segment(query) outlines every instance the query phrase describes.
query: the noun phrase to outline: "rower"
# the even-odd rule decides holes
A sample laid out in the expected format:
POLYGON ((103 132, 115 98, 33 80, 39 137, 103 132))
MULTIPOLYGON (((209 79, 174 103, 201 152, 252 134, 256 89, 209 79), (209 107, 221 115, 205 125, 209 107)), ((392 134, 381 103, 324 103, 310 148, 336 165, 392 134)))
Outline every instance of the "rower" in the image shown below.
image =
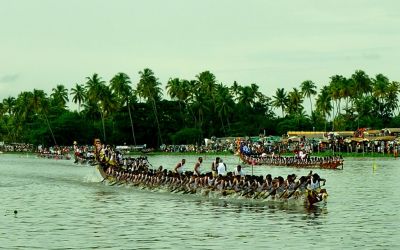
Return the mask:
POLYGON ((217 175, 217 170, 220 159, 220 157, 216 157, 215 161, 212 162, 211 169, 213 176, 216 177, 217 175))
POLYGON ((324 185, 325 185, 326 179, 319 178, 321 177, 316 173, 315 173, 311 176, 310 183, 310 189, 318 192, 320 188, 320 183, 322 180, 323 184, 324 185))
POLYGON ((197 162, 195 164, 194 168, 194 172, 193 174, 197 176, 200 176, 200 168, 203 161, 203 158, 201 157, 199 157, 197 162))
POLYGON ((187 160, 183 159, 179 162, 178 162, 174 169, 175 172, 181 174, 184 172, 184 165, 186 161, 187 160))
POLYGON ((217 169, 218 175, 226 176, 227 172, 227 168, 225 163, 224 163, 222 159, 220 159, 219 162, 217 169))
POLYGON ((242 169, 241 165, 237 165, 237 166, 234 172, 234 176, 245 176, 245 174, 243 170, 242 169))

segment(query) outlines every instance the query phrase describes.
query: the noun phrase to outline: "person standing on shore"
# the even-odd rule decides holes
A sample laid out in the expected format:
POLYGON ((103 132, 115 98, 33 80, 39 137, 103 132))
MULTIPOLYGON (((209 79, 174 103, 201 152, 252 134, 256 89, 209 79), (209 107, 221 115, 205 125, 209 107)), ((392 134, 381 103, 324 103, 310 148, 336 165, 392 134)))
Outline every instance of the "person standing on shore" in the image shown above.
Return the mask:
POLYGON ((175 172, 181 174, 184 172, 184 165, 186 161, 185 159, 182 159, 181 162, 178 162, 174 169, 175 172))
POLYGON ((194 169, 194 173, 192 174, 199 176, 200 176, 200 171, 201 173, 200 168, 203 161, 203 158, 201 157, 199 157, 197 162, 195 164, 194 169))

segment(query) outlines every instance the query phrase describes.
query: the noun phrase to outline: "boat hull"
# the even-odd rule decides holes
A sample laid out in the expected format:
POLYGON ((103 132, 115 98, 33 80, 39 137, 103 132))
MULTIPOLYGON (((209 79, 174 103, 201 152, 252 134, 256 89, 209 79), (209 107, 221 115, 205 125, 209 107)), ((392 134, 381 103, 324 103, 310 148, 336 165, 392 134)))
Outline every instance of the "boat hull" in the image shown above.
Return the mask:
MULTIPOLYGON (((256 166, 272 166, 285 167, 304 168, 308 168, 329 169, 343 169, 343 161, 321 162, 310 163, 304 162, 298 161, 300 162, 286 163, 284 163, 289 161, 287 161, 283 160, 278 163, 273 163, 266 160, 268 158, 259 157, 247 156, 243 154, 239 154, 239 156, 241 160, 244 164, 256 166)), ((281 159, 290 158, 292 157, 287 157, 281 156, 281 159)))
POLYGON ((308 191, 304 192, 295 191, 292 193, 272 195, 267 192, 256 192, 245 195, 241 192, 236 192, 232 190, 214 190, 207 188, 199 188, 195 190, 190 190, 177 188, 173 189, 163 186, 153 187, 155 186, 148 186, 142 183, 139 184, 130 182, 125 180, 117 180, 117 178, 113 176, 107 175, 102 166, 97 165, 98 170, 103 179, 102 182, 112 186, 123 186, 146 190, 151 190, 152 192, 169 193, 173 193, 177 195, 182 195, 182 194, 195 196, 215 200, 221 200, 229 202, 233 202, 259 204, 283 203, 293 205, 308 206, 326 204, 328 195, 322 195, 320 200, 315 198, 315 193, 308 191))

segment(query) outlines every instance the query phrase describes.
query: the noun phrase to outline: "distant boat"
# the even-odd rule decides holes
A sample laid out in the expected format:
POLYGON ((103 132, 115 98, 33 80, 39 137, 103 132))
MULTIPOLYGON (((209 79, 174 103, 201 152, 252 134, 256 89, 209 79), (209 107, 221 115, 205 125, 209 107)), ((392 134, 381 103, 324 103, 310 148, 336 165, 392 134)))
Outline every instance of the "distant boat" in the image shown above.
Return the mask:
POLYGON ((343 170, 343 158, 339 156, 317 157, 305 155, 303 156, 291 156, 269 155, 247 155, 242 153, 238 153, 239 157, 245 164, 257 166, 263 165, 266 166, 280 166, 284 167, 307 168, 335 169, 339 169, 340 165, 343 170))

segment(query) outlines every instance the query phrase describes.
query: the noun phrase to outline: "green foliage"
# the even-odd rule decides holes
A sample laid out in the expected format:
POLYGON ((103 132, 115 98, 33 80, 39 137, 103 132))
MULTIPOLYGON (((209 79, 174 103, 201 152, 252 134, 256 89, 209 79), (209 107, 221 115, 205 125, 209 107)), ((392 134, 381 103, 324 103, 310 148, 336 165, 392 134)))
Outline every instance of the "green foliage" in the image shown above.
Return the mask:
POLYGON ((108 83, 97 74, 87 77, 70 89, 70 99, 65 85, 57 84, 49 94, 37 89, 22 92, 16 97, 9 97, 0 102, 0 141, 13 142, 23 142, 47 145, 69 145, 75 140, 83 144, 90 144, 95 136, 110 144, 146 144, 154 148, 163 143, 200 143, 206 137, 249 136, 262 134, 271 135, 281 135, 293 130, 324 131, 354 130, 360 127, 366 127, 378 129, 386 127, 400 127, 400 118, 394 114, 399 112, 399 99, 400 83, 390 80, 381 73, 371 78, 363 71, 358 70, 350 76, 335 75, 330 78, 329 84, 317 91, 317 84, 308 79, 296 87, 289 91, 279 87, 271 98, 260 92, 258 84, 252 83, 244 86, 236 81, 230 86, 219 82, 214 74, 206 69, 189 80, 172 77, 165 83, 167 92, 171 100, 162 99, 161 83, 151 69, 146 68, 138 74, 139 81, 134 84, 126 73, 117 73, 108 83), (68 110, 68 102, 78 103, 78 112, 68 110), (304 101, 310 102, 311 112, 305 112, 304 101), (279 118, 274 114, 273 109, 279 113, 279 118))
POLYGON ((184 128, 180 130, 172 135, 171 136, 171 140, 173 144, 191 144, 202 143, 201 140, 202 139, 200 130, 196 128, 184 128))

